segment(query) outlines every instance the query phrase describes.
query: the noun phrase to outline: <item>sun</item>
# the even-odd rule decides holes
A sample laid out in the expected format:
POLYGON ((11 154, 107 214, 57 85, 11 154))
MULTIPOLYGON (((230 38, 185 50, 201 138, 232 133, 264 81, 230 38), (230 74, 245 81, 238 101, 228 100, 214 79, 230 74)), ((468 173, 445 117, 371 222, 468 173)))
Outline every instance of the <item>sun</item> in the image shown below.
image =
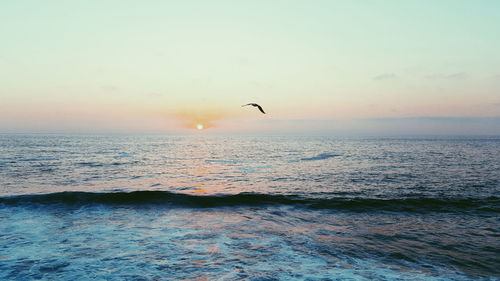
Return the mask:
POLYGON ((196 127, 196 129, 200 130, 204 129, 204 128, 203 124, 197 124, 196 127))

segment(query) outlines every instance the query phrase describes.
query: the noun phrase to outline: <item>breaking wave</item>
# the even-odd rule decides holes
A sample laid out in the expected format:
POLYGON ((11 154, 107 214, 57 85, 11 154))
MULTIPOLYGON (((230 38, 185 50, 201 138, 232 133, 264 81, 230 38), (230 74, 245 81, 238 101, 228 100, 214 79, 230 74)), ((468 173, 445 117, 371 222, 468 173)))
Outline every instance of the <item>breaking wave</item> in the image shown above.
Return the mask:
POLYGON ((305 208, 360 212, 384 211, 421 213, 426 212, 491 212, 496 213, 500 212, 500 198, 496 197, 476 198, 412 198, 390 199, 354 198, 308 198, 296 195, 274 195, 254 193, 243 193, 231 195, 194 195, 175 193, 164 191, 134 191, 132 192, 110 192, 104 193, 82 192, 62 192, 46 194, 24 195, 0 197, 0 204, 7 205, 27 205, 31 204, 48 205, 56 204, 73 205, 101 204, 108 205, 143 205, 147 204, 177 207, 202 208, 281 205, 305 208))

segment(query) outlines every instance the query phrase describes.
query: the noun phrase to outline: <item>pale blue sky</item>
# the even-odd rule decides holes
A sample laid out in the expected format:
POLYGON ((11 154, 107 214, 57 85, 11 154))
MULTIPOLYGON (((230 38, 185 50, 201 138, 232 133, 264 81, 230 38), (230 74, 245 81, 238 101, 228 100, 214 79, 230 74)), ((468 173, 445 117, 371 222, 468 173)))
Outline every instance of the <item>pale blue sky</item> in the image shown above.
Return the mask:
POLYGON ((266 105, 272 119, 342 120, 374 118, 439 117, 500 117, 500 1, 489 0, 461 1, 430 0, 424 1, 138 1, 19 1, 0 2, 0 130, 47 127, 56 129, 94 126, 108 128, 171 130, 175 127, 175 119, 222 119, 227 121, 263 119, 249 110, 241 111, 239 104, 255 101, 266 105))

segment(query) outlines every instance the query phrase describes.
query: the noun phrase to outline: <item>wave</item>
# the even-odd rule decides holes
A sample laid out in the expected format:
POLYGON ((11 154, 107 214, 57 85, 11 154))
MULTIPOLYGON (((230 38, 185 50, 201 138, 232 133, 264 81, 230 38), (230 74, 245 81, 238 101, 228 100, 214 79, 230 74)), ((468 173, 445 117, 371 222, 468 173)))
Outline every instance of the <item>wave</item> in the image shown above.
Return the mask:
POLYGON ((324 160, 330 158, 341 156, 339 154, 329 153, 322 153, 312 157, 301 158, 302 161, 307 161, 324 160))
POLYGON ((243 193, 232 195, 192 195, 160 191, 134 191, 132 192, 112 192, 104 193, 82 192, 62 192, 46 194, 37 194, 0 197, 0 205, 28 205, 32 204, 45 205, 59 204, 66 205, 87 205, 92 204, 115 205, 160 205, 176 207, 205 208, 221 207, 266 206, 272 205, 287 206, 316 209, 326 209, 343 211, 364 212, 380 211, 411 212, 491 212, 496 213, 500 212, 500 198, 496 197, 478 198, 412 198, 390 199, 354 198, 307 198, 297 195, 276 195, 253 193, 243 193))

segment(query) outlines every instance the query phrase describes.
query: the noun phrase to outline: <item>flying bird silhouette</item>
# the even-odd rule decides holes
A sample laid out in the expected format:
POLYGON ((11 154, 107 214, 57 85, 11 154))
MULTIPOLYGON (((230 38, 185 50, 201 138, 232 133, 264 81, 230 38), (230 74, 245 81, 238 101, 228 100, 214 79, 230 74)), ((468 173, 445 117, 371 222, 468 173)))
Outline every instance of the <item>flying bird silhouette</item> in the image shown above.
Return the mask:
POLYGON ((255 103, 250 103, 248 104, 240 106, 242 107, 250 105, 254 107, 256 107, 264 114, 266 114, 260 105, 259 105, 255 103))

